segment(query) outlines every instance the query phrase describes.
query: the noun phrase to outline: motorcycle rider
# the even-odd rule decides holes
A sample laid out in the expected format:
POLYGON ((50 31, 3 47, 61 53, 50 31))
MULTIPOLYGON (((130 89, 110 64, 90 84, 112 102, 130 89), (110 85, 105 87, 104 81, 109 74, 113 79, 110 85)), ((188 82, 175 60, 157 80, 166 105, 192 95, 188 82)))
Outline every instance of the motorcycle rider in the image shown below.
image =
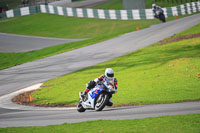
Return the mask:
MULTIPOLYGON (((114 78, 114 70, 113 72, 112 68, 108 68, 105 70, 105 74, 103 75, 102 75, 94 80, 89 81, 86 85, 86 88, 83 94, 81 94, 81 97, 84 98, 88 92, 98 84, 99 85, 103 84, 106 80, 107 82, 111 81, 114 81, 114 86, 117 91, 118 87, 117 84, 117 80, 118 79, 114 78)), ((112 103, 112 98, 110 102, 112 103)))
POLYGON ((152 4, 152 8, 154 15, 155 18, 159 19, 159 17, 156 13, 156 11, 159 11, 164 14, 164 13, 163 9, 159 6, 155 4, 152 4))

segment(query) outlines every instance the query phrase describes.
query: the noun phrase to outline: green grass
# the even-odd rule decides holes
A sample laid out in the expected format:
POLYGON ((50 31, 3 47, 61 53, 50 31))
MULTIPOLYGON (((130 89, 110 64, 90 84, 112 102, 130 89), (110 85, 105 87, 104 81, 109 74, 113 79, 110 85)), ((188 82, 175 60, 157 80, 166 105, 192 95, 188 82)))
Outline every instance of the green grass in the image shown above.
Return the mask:
MULTIPOLYGON (((160 23, 159 20, 153 19, 155 20, 136 20, 132 21, 132 20, 127 21, 117 20, 103 20, 97 19, 79 18, 75 18, 55 15, 45 14, 37 14, 33 15, 6 19, 0 19, 0 32, 36 36, 48 37, 65 38, 87 38, 88 40, 83 41, 64 44, 59 45, 38 50, 20 53, 0 53, 0 69, 5 69, 17 65, 32 61, 64 52, 77 48, 89 45, 115 37, 125 33, 135 31, 137 26, 141 29, 147 28, 151 25, 155 24, 160 23)), ((174 20, 174 17, 169 17, 166 21, 174 20)), ((185 15, 178 18, 184 17, 189 15, 185 15)))
POLYGON ((105 3, 101 5, 94 7, 96 9, 112 9, 119 10, 123 9, 123 3, 122 5, 123 1, 124 0, 112 0, 110 1, 105 3))
MULTIPOLYGON (((68 17, 55 15, 45 14, 36 14, 34 15, 26 16, 7 19, 0 19, 0 32, 19 34, 25 35, 40 36, 46 37, 67 38, 87 38, 88 40, 83 41, 64 44, 59 45, 46 48, 39 50, 32 51, 20 53, 0 53, 0 69, 4 69, 27 62, 32 61, 64 52, 77 48, 89 45, 115 37, 125 33, 131 32, 136 30, 136 25, 141 29, 146 28, 154 24, 161 23, 157 20, 136 20, 132 21, 132 20, 127 21, 117 20, 101 20, 97 19, 77 18, 68 17)), ((174 16, 166 19, 169 21, 175 19, 174 16)), ((189 15, 179 17, 184 17, 189 15)))
MULTIPOLYGON (((105 68, 110 67, 114 69, 116 77, 119 83, 119 90, 117 94, 113 96, 114 103, 117 105, 129 103, 141 103, 145 104, 168 103, 179 102, 187 100, 200 100, 200 88, 199 90, 200 83, 200 79, 196 76, 200 72, 199 67, 200 69, 200 38, 195 38, 193 39, 185 40, 164 45, 155 44, 142 49, 136 51, 129 54, 109 61, 104 63, 80 70, 76 72, 59 77, 48 81, 43 84, 46 86, 50 86, 41 89, 34 93, 33 96, 35 99, 34 103, 48 103, 71 104, 76 104, 78 101, 78 92, 83 90, 87 82, 99 76, 104 73, 105 68)), ((192 32, 195 27, 190 29, 192 32)), ((199 28, 199 26, 195 26, 199 28)))
POLYGON ((175 34, 175 38, 176 36, 180 36, 192 34, 196 34, 199 33, 200 35, 200 24, 199 24, 195 26, 194 26, 191 28, 187 30, 176 35, 175 34))
POLYGON ((177 6, 183 4, 192 2, 196 2, 196 0, 182 0, 184 2, 181 2, 181 0, 172 0, 168 0, 169 2, 168 4, 167 0, 163 0, 165 1, 161 0, 157 0, 157 2, 154 1, 156 0, 146 0, 146 7, 148 8, 152 8, 152 4, 154 3, 162 7, 168 7, 177 6))
POLYGON ((186 115, 168 116, 152 118, 139 119, 131 120, 119 120, 115 121, 111 120, 105 120, 91 121, 78 123, 66 124, 58 125, 54 126, 38 127, 18 127, 0 128, 0 132, 9 133, 13 132, 16 133, 25 133, 29 132, 38 133, 47 133, 51 132, 52 133, 62 132, 77 133, 106 133, 115 132, 119 133, 130 132, 137 132, 135 133, 142 132, 154 133, 156 132, 161 133, 165 132, 176 133, 198 133, 200 130, 200 114, 189 114, 191 115, 186 115))
POLYGON ((33 15, 16 18, 10 19, 5 19, 1 20, 0 27, 0 32, 28 35, 48 37, 65 38, 87 38, 88 40, 59 45, 39 50, 20 53, 0 53, 0 69, 3 69, 17 65, 42 58, 71 50, 77 48, 89 45, 111 38, 118 36, 125 33, 131 32, 136 30, 136 26, 139 26, 141 29, 149 27, 150 25, 160 23, 158 20, 141 20, 137 21, 107 20, 92 19, 82 18, 74 18, 62 16, 46 14, 37 14, 33 15))
MULTIPOLYGON (((188 1, 184 0, 182 0, 184 2, 182 3, 181 4, 181 0, 178 0, 177 1, 176 3, 176 0, 167 0, 169 1, 169 3, 165 0, 166 1, 160 0, 161 1, 157 0, 155 3, 155 0, 148 0, 144 1, 146 2, 146 8, 152 8, 152 4, 154 3, 162 7, 168 7, 177 6, 182 4, 191 2, 192 1, 186 0, 188 1), (175 2, 172 2, 173 1, 175 2)), ((119 10, 123 9, 123 1, 121 0, 112 0, 108 2, 101 5, 94 7, 97 9, 112 9, 119 10)), ((191 0, 194 2, 196 2, 196 0, 191 0)))
POLYGON ((95 19, 81 18, 77 18, 62 16, 46 14, 34 14, 36 15, 32 15, 21 17, 14 19, 9 19, 9 21, 7 21, 0 23, 0 32, 19 34, 26 35, 40 36, 47 37, 68 38, 97 38, 107 36, 115 36, 129 32, 133 31, 137 28, 135 27, 138 26, 142 28, 145 28, 153 24, 159 23, 159 21, 155 20, 142 20, 136 21, 128 20, 130 21, 116 20, 105 20, 95 19))

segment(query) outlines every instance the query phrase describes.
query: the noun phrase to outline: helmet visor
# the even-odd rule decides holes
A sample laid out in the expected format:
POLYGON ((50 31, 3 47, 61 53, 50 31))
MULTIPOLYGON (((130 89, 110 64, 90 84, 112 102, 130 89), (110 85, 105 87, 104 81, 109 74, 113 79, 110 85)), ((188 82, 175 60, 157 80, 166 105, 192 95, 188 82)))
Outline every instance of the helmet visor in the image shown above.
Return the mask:
POLYGON ((113 72, 112 74, 107 73, 107 76, 113 78, 111 77, 115 77, 114 76, 113 72))

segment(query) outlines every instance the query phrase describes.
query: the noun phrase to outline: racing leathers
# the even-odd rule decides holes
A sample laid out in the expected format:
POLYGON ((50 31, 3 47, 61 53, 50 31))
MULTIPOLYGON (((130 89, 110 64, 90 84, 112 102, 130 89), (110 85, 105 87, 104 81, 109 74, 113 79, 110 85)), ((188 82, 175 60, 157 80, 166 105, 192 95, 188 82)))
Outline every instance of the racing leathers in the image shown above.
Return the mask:
MULTIPOLYGON (((96 80, 92 80, 86 84, 86 88, 87 87, 82 95, 81 96, 83 100, 84 98, 90 90, 94 88, 96 85, 100 85, 100 86, 106 81, 107 83, 111 83, 108 81, 112 80, 113 81, 114 79, 114 85, 113 85, 117 93, 118 85, 117 87, 118 82, 117 84, 117 79, 113 77, 112 79, 108 79, 105 75, 101 75, 100 77, 95 79, 96 80)), ((109 100, 109 103, 108 101, 107 106, 112 106, 113 105, 112 96, 109 100)))
MULTIPOLYGON (((95 79, 96 80, 91 80, 91 81, 87 83, 86 88, 84 94, 85 95, 93 88, 98 84, 99 85, 100 85, 106 81, 107 80, 108 80, 105 75, 101 75, 101 76, 95 79)), ((117 84, 118 86, 117 79, 115 78, 113 78, 114 82, 114 86, 117 91, 118 87, 117 84)))
POLYGON ((156 7, 155 5, 152 9, 154 14, 154 17, 159 19, 159 17, 156 12, 157 11, 161 11, 159 12, 164 13, 163 9, 160 7, 156 5, 156 7))

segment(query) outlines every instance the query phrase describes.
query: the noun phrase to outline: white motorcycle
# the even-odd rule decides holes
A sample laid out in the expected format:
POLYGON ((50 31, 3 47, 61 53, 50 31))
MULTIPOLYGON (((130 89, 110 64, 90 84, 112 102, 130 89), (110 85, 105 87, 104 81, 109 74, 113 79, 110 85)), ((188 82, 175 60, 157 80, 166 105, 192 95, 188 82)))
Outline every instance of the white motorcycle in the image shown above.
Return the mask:
POLYGON ((97 84, 94 88, 90 90, 84 98, 81 97, 82 93, 81 91, 79 94, 80 99, 77 107, 77 111, 80 112, 85 112, 87 110, 92 110, 101 111, 107 104, 107 106, 111 106, 113 105, 112 98, 112 94, 116 93, 117 91, 114 86, 114 81, 105 81, 105 82, 99 85, 97 84))
POLYGON ((161 10, 157 10, 155 13, 156 18, 157 18, 163 22, 166 22, 165 16, 163 11, 161 10))

